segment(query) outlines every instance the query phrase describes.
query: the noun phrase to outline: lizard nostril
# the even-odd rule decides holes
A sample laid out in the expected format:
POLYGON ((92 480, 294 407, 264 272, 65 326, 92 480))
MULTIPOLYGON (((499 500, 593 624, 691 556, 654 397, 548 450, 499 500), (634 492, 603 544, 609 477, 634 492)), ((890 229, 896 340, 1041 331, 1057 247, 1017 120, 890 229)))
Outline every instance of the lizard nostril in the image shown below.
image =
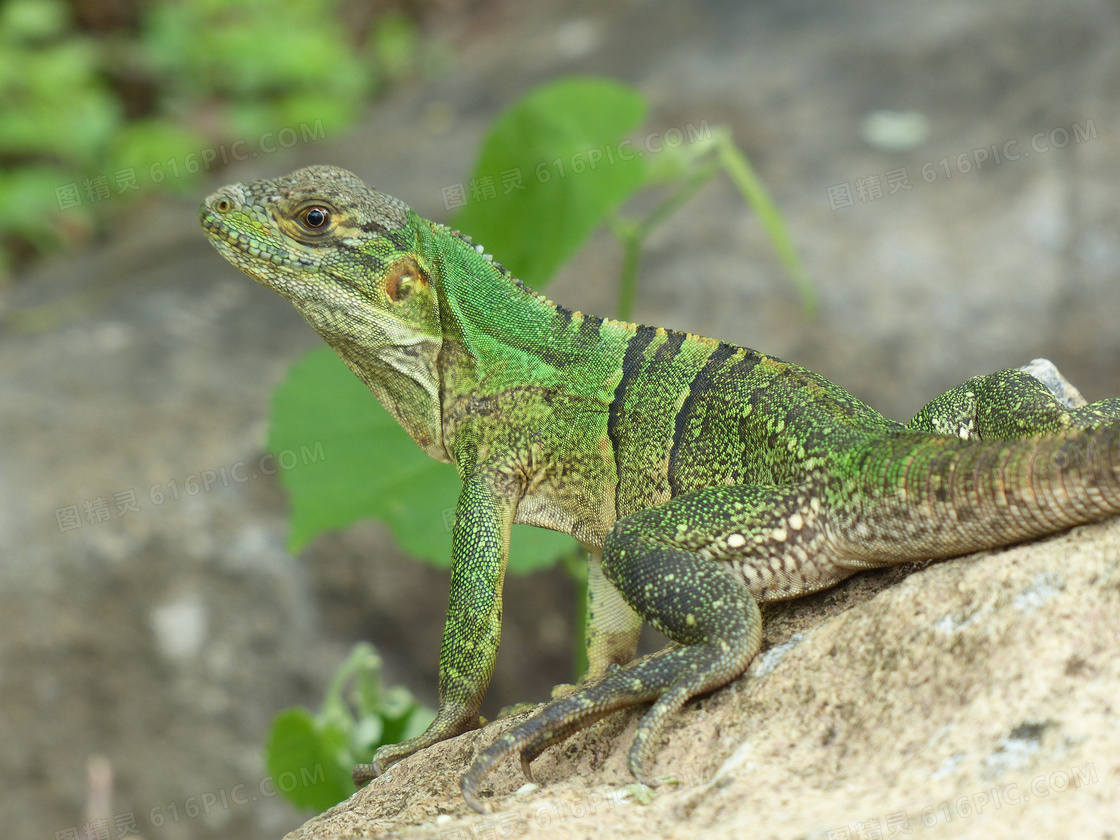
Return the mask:
POLYGON ((225 214, 232 210, 232 203, 226 198, 219 198, 214 204, 214 209, 220 213, 225 214))

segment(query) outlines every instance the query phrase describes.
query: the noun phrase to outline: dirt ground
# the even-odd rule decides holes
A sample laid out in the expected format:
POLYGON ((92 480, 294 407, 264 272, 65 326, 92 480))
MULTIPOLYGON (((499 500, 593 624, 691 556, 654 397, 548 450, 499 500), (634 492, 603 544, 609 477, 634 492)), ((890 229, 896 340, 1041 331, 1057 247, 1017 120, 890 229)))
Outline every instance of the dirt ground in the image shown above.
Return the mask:
MULTIPOLYGON (((1120 7, 1090 0, 1048 4, 846 0, 742 3, 610 0, 543 4, 488 2, 464 5, 436 28, 451 69, 408 84, 373 105, 359 129, 230 166, 189 199, 152 197, 88 251, 40 263, 3 295, 0 312, 36 315, 0 323, 0 525, 6 548, 0 570, 0 821, 6 836, 68 839, 83 825, 89 755, 105 755, 113 769, 110 836, 134 826, 143 838, 279 838, 308 819, 285 804, 267 781, 260 751, 270 718, 284 706, 317 706, 329 677, 355 640, 371 639, 386 659, 387 677, 433 704, 447 575, 404 558, 375 522, 320 539, 294 559, 285 551, 285 497, 262 461, 269 397, 287 366, 319 340, 286 303, 235 272, 206 243, 197 223, 197 202, 217 184, 328 162, 346 166, 434 219, 448 217, 440 189, 464 180, 491 119, 532 85, 569 73, 605 74, 635 84, 652 103, 644 137, 705 125, 730 127, 779 204, 820 296, 819 313, 806 317, 759 224, 725 180, 712 183, 652 239, 643 260, 636 318, 752 346, 811 367, 897 419, 969 376, 1048 356, 1092 399, 1120 393, 1120 237, 1120 7), (902 152, 867 142, 868 116, 881 110, 919 112, 929 124, 925 141, 902 152), (186 478, 242 464, 254 478, 185 493, 186 478), (188 801, 216 803, 195 814, 188 801)), ((1116 527, 1106 525, 995 556, 936 565, 910 577, 856 583, 783 614, 803 635, 728 688, 687 708, 660 758, 683 782, 645 806, 609 798, 629 783, 622 762, 633 717, 620 714, 537 762, 542 789, 512 796, 521 783, 511 766, 491 780, 497 814, 523 814, 530 833, 819 837, 888 837, 888 818, 905 811, 917 835, 1106 836, 1117 791, 1116 527), (594 802, 603 820, 571 816, 594 802)), ((448 743, 352 799, 353 809, 305 829, 317 838, 392 827, 451 840, 505 832, 464 810, 454 792, 458 773, 493 730, 448 743)), ((540 701, 570 676, 572 586, 557 572, 508 581, 503 649, 485 713, 515 701, 540 701)), ((551 298, 587 312, 611 313, 620 251, 603 233, 548 288, 551 298)))

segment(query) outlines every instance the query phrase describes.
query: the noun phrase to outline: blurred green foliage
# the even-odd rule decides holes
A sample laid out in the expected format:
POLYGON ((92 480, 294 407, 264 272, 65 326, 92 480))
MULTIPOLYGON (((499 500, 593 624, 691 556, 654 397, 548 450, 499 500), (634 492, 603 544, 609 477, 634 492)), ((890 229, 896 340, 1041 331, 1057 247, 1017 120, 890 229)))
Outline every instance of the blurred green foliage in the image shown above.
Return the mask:
POLYGON ((333 135, 352 123, 379 86, 423 67, 415 24, 401 15, 339 0, 201 0, 136 4, 135 17, 90 23, 89 12, 97 3, 68 3, 63 0, 9 0, 0 7, 0 279, 19 258, 87 239, 106 212, 151 189, 190 191, 201 173, 225 162, 333 135))

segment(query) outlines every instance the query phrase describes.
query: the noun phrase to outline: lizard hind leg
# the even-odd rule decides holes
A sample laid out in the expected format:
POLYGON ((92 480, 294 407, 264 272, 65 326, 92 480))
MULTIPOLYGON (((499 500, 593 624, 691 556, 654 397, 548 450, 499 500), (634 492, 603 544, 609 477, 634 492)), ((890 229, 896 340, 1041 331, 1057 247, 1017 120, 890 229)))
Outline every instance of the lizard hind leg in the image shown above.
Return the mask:
POLYGON ((618 666, 626 664, 634 658, 643 622, 641 617, 626 602, 616 587, 606 579, 602 569, 601 551, 595 550, 589 555, 585 638, 588 670, 584 681, 591 681, 605 675, 618 666))
POLYGON ((656 700, 640 721, 628 757, 629 770, 641 783, 655 784, 648 774, 648 755, 673 715, 690 699, 730 682, 747 668, 762 646, 762 622, 760 610, 742 575, 731 564, 714 560, 674 543, 666 525, 689 506, 672 504, 624 519, 615 525, 604 550, 604 573, 620 590, 628 602, 650 623, 678 644, 647 658, 617 676, 632 681, 633 691, 645 687, 656 691, 656 700))
POLYGON ((485 810, 479 795, 480 785, 497 763, 520 752, 523 769, 544 750, 616 710, 651 701, 654 705, 641 717, 628 757, 628 767, 639 781, 653 785, 657 781, 647 773, 649 755, 671 718, 690 699, 727 683, 744 672, 761 647, 762 627, 761 613, 744 580, 731 564, 704 558, 700 554, 676 547, 646 528, 660 517, 652 510, 617 523, 604 552, 603 571, 619 587, 631 607, 677 643, 614 670, 601 679, 549 703, 539 713, 510 730, 481 754, 461 780, 465 800, 478 811, 485 810))
POLYGON ((1087 428, 1120 419, 1120 398, 1108 398, 1090 404, 1081 393, 1059 370, 1053 362, 1045 358, 1036 358, 1016 370, 1025 372, 1043 384, 1060 406, 1068 410, 1071 423, 1075 428, 1087 428))

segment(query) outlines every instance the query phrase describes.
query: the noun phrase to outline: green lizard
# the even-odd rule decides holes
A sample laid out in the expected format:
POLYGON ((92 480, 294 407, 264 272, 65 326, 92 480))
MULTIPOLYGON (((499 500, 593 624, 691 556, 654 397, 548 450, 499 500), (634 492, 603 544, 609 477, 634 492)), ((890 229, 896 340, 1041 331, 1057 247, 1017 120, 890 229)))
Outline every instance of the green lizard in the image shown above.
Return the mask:
POLYGON ((563 308, 524 287, 468 237, 427 219, 337 167, 313 166, 281 178, 227 186, 207 198, 200 211, 205 232, 227 260, 292 303, 430 456, 455 465, 463 482, 454 520, 451 589, 439 665, 440 702, 436 719, 419 738, 378 749, 371 764, 355 768, 356 780, 369 779, 417 750, 474 728, 499 647, 502 587, 512 523, 526 523, 569 533, 590 550, 587 680, 502 736, 480 755, 461 781, 466 801, 481 811, 480 785, 497 762, 520 753, 523 768, 548 747, 616 709, 650 702, 628 754, 629 769, 639 781, 653 784, 649 758, 669 718, 689 700, 741 675, 761 648, 760 602, 794 598, 836 584, 859 570, 1007 545, 1120 512, 1120 397, 1088 405, 1047 361, 975 378, 933 400, 907 425, 888 420, 834 384, 808 370, 749 349, 694 335, 594 317, 563 308), (643 619, 676 642, 659 652, 632 662, 643 619))

